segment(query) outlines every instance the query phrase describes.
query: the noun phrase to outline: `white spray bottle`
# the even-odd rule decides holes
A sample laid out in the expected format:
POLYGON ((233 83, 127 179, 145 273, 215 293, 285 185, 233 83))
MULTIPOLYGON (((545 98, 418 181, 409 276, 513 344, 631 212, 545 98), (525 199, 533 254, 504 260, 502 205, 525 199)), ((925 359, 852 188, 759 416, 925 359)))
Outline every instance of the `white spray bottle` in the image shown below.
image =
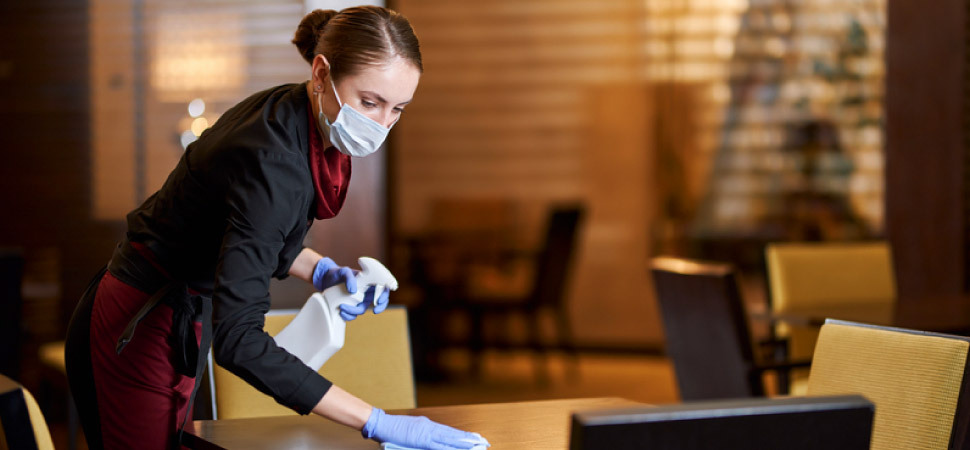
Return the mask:
POLYGON ((385 266, 375 259, 368 257, 361 257, 357 260, 361 269, 356 276, 358 289, 356 294, 349 294, 344 283, 340 283, 323 291, 312 294, 305 304, 291 322, 274 337, 278 345, 297 357, 315 372, 344 345, 346 323, 340 315, 339 304, 355 305, 363 301, 365 293, 369 285, 376 285, 374 299, 379 297, 383 289, 397 290, 398 286, 397 280, 385 266))

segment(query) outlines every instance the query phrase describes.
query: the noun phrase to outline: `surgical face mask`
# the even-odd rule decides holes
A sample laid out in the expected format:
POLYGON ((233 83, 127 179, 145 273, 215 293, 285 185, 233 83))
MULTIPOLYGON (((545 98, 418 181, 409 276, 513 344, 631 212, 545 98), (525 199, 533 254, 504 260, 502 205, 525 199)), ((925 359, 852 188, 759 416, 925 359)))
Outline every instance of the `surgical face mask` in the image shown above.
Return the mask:
POLYGON ((341 152, 352 157, 365 157, 377 151, 386 138, 389 129, 373 120, 341 101, 331 77, 331 84, 336 98, 341 107, 336 119, 332 124, 323 112, 321 95, 317 93, 318 110, 319 108, 318 120, 322 128, 331 142, 341 152))

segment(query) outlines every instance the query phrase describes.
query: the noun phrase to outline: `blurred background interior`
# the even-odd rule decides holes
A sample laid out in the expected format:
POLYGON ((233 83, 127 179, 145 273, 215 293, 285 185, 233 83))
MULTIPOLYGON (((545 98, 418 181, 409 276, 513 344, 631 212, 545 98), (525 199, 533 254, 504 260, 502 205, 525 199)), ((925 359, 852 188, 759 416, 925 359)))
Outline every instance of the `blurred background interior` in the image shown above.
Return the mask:
MULTIPOLYGON (((650 271, 652 257, 666 255, 729 262, 740 272, 743 298, 751 312, 769 309, 764 253, 768 243, 795 241, 884 241, 891 247, 898 296, 967 293, 970 210, 970 83, 966 0, 939 0, 931 4, 890 0, 396 0, 384 4, 408 16, 421 41, 425 71, 414 100, 382 153, 355 163, 351 192, 339 218, 314 224, 306 244, 346 265, 365 254, 385 261, 403 284, 391 301, 408 306, 419 405, 611 394, 656 404, 679 401, 673 369, 665 354, 665 335, 650 271), (547 360, 535 360, 530 349, 550 350, 547 360)), ((41 358, 44 344, 61 340, 77 297, 123 235, 125 214, 158 188, 187 146, 233 104, 262 88, 308 79, 309 69, 288 40, 308 9, 349 7, 360 2, 311 0, 9 0, 0 2, 0 247, 2 284, 0 370, 35 391, 55 431, 67 420, 64 375, 41 358)), ((273 284, 274 308, 298 308, 308 298, 309 286, 289 280, 273 284)), ((755 323, 754 334, 772 331, 755 323)))

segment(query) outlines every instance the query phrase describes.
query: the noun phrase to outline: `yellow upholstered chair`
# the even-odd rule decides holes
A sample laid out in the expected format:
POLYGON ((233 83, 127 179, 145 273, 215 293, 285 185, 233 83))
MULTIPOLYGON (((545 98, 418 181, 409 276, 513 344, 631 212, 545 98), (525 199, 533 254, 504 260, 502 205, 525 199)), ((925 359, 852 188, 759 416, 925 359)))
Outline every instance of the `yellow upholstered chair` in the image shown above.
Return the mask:
MULTIPOLYGON (((779 243, 769 244, 766 249, 766 260, 772 311, 779 313, 797 311, 801 309, 822 309, 826 306, 836 306, 849 303, 880 303, 891 305, 895 301, 896 288, 889 243, 880 242, 830 243, 779 243)), ((818 326, 777 324, 774 331, 777 337, 789 339, 789 358, 803 360, 811 358, 818 335, 818 326)), ((797 395, 804 393, 807 376, 803 371, 793 371, 790 393, 797 395)))
MULTIPOLYGON (((375 406, 385 409, 408 409, 416 406, 406 308, 392 305, 380 314, 373 314, 369 311, 348 323, 344 347, 328 360, 318 372, 335 384, 375 406)), ((225 369, 215 364, 211 378, 215 401, 214 417, 220 419, 269 416, 296 415, 293 411, 277 403, 225 369)), ((297 310, 272 311, 267 315, 264 330, 271 335, 278 333, 292 320, 297 310)))
POLYGON ((52 439, 45 419, 36 401, 29 391, 18 383, 4 375, 0 375, 0 426, 3 430, 0 434, 0 449, 25 450, 44 450, 53 449, 52 439))
POLYGON ((968 353, 970 338, 832 320, 828 320, 821 329, 808 382, 807 395, 818 396, 858 393, 875 403, 871 450, 930 450, 963 449, 970 445, 967 435, 970 418, 967 375, 968 353))

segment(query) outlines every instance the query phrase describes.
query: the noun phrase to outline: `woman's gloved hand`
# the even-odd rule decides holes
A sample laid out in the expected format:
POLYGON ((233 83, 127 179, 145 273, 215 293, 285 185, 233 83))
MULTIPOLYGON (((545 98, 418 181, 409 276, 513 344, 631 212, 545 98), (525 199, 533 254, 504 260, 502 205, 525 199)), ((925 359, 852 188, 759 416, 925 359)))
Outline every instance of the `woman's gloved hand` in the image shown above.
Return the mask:
POLYGON ((356 305, 341 304, 337 307, 340 309, 340 316, 346 321, 352 321, 359 315, 364 313, 369 305, 373 304, 373 310, 374 314, 378 314, 386 309, 389 303, 389 290, 384 287, 375 302, 374 297, 376 286, 371 284, 365 292, 364 300, 356 305))
POLYGON ((388 442, 407 447, 434 450, 470 449, 478 445, 489 446, 488 442, 478 434, 464 431, 440 424, 422 416, 393 415, 387 414, 381 409, 374 407, 362 431, 362 435, 366 438, 375 440, 379 442, 388 442))
POLYGON ((323 257, 316 264, 312 277, 312 284, 318 291, 322 291, 326 289, 342 282, 346 284, 346 288, 349 293, 353 294, 357 292, 357 282, 355 274, 351 268, 344 266, 338 266, 330 257, 323 257))

